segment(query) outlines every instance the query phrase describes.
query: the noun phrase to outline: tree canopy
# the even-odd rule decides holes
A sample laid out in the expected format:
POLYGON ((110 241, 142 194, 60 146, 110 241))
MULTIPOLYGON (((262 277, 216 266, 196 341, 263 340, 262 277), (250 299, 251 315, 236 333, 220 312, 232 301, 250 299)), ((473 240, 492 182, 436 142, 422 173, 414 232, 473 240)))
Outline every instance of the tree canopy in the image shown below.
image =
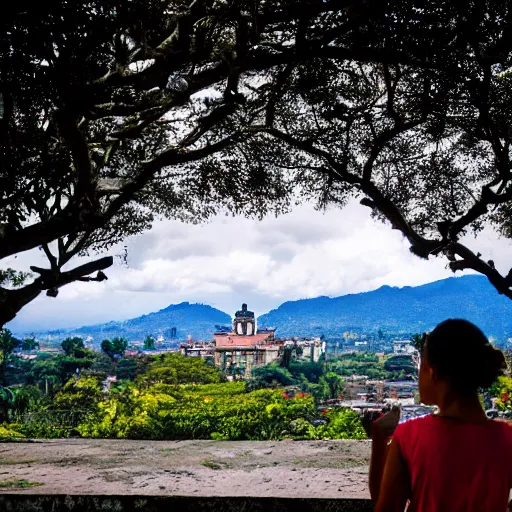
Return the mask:
POLYGON ((35 278, 6 269, 0 273, 0 326, 43 291, 55 297, 59 287, 77 280, 104 280, 113 258, 107 257, 64 271, 73 257, 111 248, 125 237, 147 229, 156 215, 198 222, 222 209, 251 216, 283 211, 300 199, 313 200, 320 207, 343 205, 354 196, 407 238, 414 253, 421 257, 446 256, 453 271, 470 268, 486 275, 499 292, 512 298, 512 275, 461 243, 461 235, 490 223, 507 237, 512 235, 509 211, 512 191, 510 163, 511 29, 510 2, 474 0, 460 5, 440 0, 353 0, 342 4, 326 0, 240 1, 148 1, 90 0, 76 4, 61 0, 27 11, 15 6, 0 21, 3 37, 0 43, 0 259, 40 247, 49 260, 49 268, 30 267, 35 278))
POLYGON ((156 346, 156 342, 155 338, 151 335, 147 335, 144 340, 143 344, 143 348, 146 350, 154 350, 156 346))
POLYGON ((512 271, 497 268, 487 255, 476 253, 460 241, 466 233, 478 233, 487 224, 506 237, 512 236, 510 210, 512 195, 510 108, 512 96, 512 41, 508 36, 511 22, 511 2, 467 2, 462 5, 444 2, 390 2, 354 2, 352 6, 313 17, 285 32, 279 45, 273 47, 278 52, 294 48, 308 53, 309 58, 275 66, 261 75, 261 81, 248 98, 246 107, 252 114, 251 124, 245 128, 256 137, 226 151, 246 151, 259 145, 265 151, 251 151, 252 165, 263 167, 273 180, 292 184, 297 196, 315 201, 319 208, 344 205, 349 198, 356 197, 377 217, 387 222, 408 240, 412 252, 420 257, 445 256, 452 271, 471 269, 486 275, 500 293, 512 298, 512 271))
POLYGON ((86 349, 82 338, 76 337, 68 337, 61 343, 61 347, 64 352, 66 356, 69 356, 77 358, 82 358, 86 357, 88 351, 86 349))
POLYGON ((1 329, 0 332, 0 384, 3 384, 4 377, 5 371, 9 356, 18 348, 21 342, 16 338, 14 337, 9 329, 1 329))
POLYGON ((21 346, 21 350, 26 351, 32 351, 37 349, 40 347, 40 343, 33 337, 30 337, 23 340, 22 339, 21 346))
POLYGON ((111 340, 106 339, 102 341, 101 346, 102 351, 109 357, 113 360, 117 358, 121 358, 123 357, 128 345, 128 341, 124 338, 120 337, 115 337, 111 340))
POLYGON ((273 13, 268 7, 246 2, 136 0, 132 2, 88 0, 77 4, 61 0, 28 11, 15 5, 3 14, 0 27, 5 36, 0 43, 0 259, 39 247, 48 258, 49 268, 30 267, 37 276, 30 283, 13 288, 29 277, 6 268, 0 275, 0 326, 12 319, 23 306, 44 291, 55 298, 59 287, 77 280, 101 281, 107 278, 103 271, 113 264, 109 256, 67 271, 63 269, 74 257, 110 248, 127 236, 139 233, 150 226, 155 214, 196 222, 225 207, 236 213, 261 214, 269 207, 279 210, 279 190, 272 191, 253 171, 233 163, 232 171, 216 177, 208 165, 208 157, 248 136, 233 126, 218 137, 210 128, 236 113, 245 98, 239 90, 241 72, 272 66, 272 49, 256 49, 267 28, 273 33, 273 13), (264 192, 264 199, 255 205, 247 191, 264 192))
POLYGON ((184 356, 178 353, 170 353, 166 354, 162 354, 154 359, 153 363, 149 365, 148 371, 144 374, 140 376, 142 382, 149 385, 154 383, 169 384, 203 384, 218 383, 222 381, 222 376, 218 369, 210 366, 202 358, 188 357, 184 356))

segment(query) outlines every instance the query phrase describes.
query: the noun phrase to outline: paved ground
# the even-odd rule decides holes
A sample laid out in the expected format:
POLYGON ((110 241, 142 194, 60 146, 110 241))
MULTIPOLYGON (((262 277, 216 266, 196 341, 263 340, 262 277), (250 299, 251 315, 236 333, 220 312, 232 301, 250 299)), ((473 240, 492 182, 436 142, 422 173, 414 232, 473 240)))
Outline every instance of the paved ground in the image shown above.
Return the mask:
POLYGON ((72 439, 68 440, 39 440, 32 442, 0 444, 0 483, 21 479, 44 484, 39 487, 30 487, 23 490, 0 487, 0 492, 87 494, 131 494, 221 496, 254 496, 344 498, 368 498, 367 479, 370 450, 370 441, 290 441, 262 442, 242 441, 238 442, 218 441, 139 441, 72 439))

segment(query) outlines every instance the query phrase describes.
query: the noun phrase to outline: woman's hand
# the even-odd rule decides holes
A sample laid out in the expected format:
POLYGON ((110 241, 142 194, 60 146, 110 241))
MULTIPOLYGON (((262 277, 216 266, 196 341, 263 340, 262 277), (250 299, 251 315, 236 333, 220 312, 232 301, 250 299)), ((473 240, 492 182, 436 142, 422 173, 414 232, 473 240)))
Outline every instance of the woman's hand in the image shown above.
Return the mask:
POLYGON ((378 411, 370 411, 366 410, 363 414, 361 421, 367 437, 371 439, 373 436, 373 426, 376 420, 380 419, 384 415, 378 411))
POLYGON ((373 435, 372 434, 373 439, 386 439, 391 438, 400 420, 401 410, 399 406, 393 406, 391 410, 378 420, 374 422, 372 431, 373 435))
POLYGON ((386 460, 390 446, 388 440, 392 437, 400 419, 400 407, 394 406, 391 410, 379 419, 374 422, 372 430, 372 451, 370 463, 369 484, 372 501, 376 504, 378 499, 386 460))

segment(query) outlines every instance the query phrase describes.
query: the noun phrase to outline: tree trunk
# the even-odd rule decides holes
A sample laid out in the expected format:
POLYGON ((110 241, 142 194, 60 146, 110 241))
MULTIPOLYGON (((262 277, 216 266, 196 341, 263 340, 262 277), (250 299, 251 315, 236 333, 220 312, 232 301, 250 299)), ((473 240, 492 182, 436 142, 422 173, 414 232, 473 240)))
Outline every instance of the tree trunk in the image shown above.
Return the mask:
POLYGON ((37 297, 42 292, 39 283, 35 282, 22 288, 13 290, 5 289, 0 289, 0 328, 2 328, 5 324, 14 319, 18 312, 26 305, 37 297))

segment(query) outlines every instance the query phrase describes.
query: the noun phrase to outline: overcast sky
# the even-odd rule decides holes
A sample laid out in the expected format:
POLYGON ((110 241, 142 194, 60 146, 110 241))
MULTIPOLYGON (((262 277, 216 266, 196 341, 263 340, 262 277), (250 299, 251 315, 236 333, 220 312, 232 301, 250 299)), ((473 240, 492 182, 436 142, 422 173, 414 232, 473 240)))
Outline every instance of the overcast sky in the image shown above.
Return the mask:
MULTIPOLYGON (((368 209, 354 202, 342 210, 336 209, 319 213, 309 206, 303 206, 286 215, 261 221, 221 216, 206 224, 195 226, 173 221, 156 222, 151 231, 127 241, 128 265, 117 257, 113 268, 107 271, 109 280, 102 283, 75 283, 61 289, 56 300, 43 295, 23 309, 9 327, 16 330, 46 329, 77 326, 126 319, 159 310, 171 304, 185 301, 206 303, 231 314, 245 301, 258 316, 286 301, 325 295, 333 297, 349 293, 373 290, 385 284, 395 286, 418 285, 452 276, 443 258, 423 261, 411 254, 401 234, 370 218, 368 209)), ((470 247, 481 252, 486 259, 493 259, 500 270, 506 273, 512 264, 512 244, 488 229, 475 240, 470 240, 470 247)), ((24 270, 33 264, 45 264, 40 251, 33 251, 2 261, 2 265, 24 270)))

